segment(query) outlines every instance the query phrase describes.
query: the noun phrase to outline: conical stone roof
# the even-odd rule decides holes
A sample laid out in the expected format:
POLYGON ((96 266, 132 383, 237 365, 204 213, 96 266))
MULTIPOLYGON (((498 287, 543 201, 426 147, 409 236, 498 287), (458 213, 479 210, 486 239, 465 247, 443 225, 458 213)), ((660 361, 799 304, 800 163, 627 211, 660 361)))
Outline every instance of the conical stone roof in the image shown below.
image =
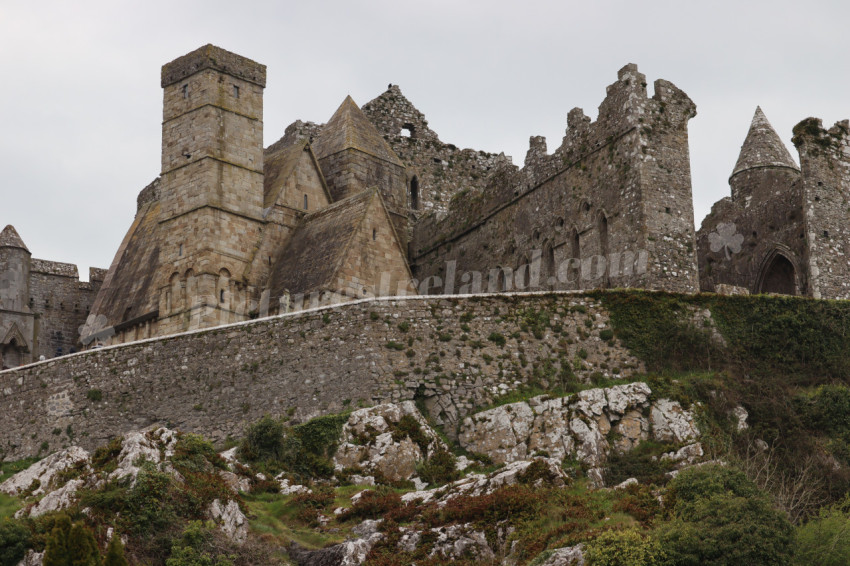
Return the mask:
POLYGON ((323 129, 313 145, 313 150, 318 160, 347 149, 353 148, 383 160, 404 167, 398 157, 350 96, 347 96, 343 102, 323 129))
POLYGON ((747 136, 743 144, 735 167, 730 178, 743 171, 755 168, 768 167, 786 167, 799 170, 782 141, 767 119, 760 107, 757 107, 747 136))
POLYGON ((22 249, 28 252, 30 252, 15 229, 12 225, 7 225, 0 234, 0 247, 14 247, 22 249))

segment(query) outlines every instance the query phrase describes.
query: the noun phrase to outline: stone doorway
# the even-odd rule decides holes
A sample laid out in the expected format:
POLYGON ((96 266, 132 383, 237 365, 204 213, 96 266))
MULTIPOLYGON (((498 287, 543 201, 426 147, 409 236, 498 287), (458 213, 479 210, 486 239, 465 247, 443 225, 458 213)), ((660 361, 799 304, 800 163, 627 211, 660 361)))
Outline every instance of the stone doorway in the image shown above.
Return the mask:
POLYGON ((792 262, 784 255, 777 252, 773 256, 767 263, 760 279, 760 283, 757 290, 758 293, 771 293, 789 295, 797 295, 796 271, 792 262))

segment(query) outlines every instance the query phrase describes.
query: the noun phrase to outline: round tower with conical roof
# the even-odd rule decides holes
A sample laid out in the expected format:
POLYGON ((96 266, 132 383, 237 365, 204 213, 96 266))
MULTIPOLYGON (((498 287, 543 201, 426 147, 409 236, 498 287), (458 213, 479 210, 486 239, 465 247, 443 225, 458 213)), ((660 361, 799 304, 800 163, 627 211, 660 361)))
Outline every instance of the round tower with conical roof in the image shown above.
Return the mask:
POLYGON ((733 200, 745 206, 750 205, 750 200, 761 201, 775 199, 777 188, 785 190, 800 179, 800 170, 760 107, 757 107, 746 138, 743 144, 735 167, 729 179, 733 200))
POLYGON ((8 224, 0 234, 0 309, 7 311, 22 312, 30 312, 28 306, 31 256, 30 252, 13 226, 8 224))

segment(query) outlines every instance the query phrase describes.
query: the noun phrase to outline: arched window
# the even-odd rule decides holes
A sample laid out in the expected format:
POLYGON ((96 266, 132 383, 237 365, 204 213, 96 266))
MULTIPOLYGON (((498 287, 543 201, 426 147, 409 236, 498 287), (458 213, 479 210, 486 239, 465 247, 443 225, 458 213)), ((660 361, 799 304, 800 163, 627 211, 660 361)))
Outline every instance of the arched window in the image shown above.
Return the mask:
POLYGON ((308 195, 306 194, 304 194, 303 201, 303 206, 304 210, 308 210, 308 195))
POLYGON ((410 182, 410 208, 413 210, 419 210, 420 203, 419 202, 419 184, 417 176, 413 176, 410 182))

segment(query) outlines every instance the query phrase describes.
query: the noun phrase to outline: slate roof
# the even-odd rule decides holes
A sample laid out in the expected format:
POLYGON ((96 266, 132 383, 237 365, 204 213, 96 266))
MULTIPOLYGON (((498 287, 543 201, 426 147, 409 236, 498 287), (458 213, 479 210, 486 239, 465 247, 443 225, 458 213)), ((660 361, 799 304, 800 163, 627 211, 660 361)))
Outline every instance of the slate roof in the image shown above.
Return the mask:
POLYGON ((764 167, 786 167, 800 171, 780 138, 767 119, 760 107, 757 106, 749 131, 741 149, 738 160, 731 176, 749 169, 764 167))
POLYGON ((328 287, 335 283, 333 279, 351 241, 377 193, 375 189, 370 189, 339 201, 305 217, 297 228, 276 262, 269 286, 272 297, 280 297, 286 289, 292 295, 307 293, 328 287))
POLYGON ((29 251, 17 232, 15 228, 11 225, 7 225, 0 234, 0 247, 14 247, 29 251))
POLYGON ((403 167, 402 162, 350 96, 347 96, 314 142, 313 149, 317 158, 321 159, 349 148, 353 148, 383 160, 403 167))

